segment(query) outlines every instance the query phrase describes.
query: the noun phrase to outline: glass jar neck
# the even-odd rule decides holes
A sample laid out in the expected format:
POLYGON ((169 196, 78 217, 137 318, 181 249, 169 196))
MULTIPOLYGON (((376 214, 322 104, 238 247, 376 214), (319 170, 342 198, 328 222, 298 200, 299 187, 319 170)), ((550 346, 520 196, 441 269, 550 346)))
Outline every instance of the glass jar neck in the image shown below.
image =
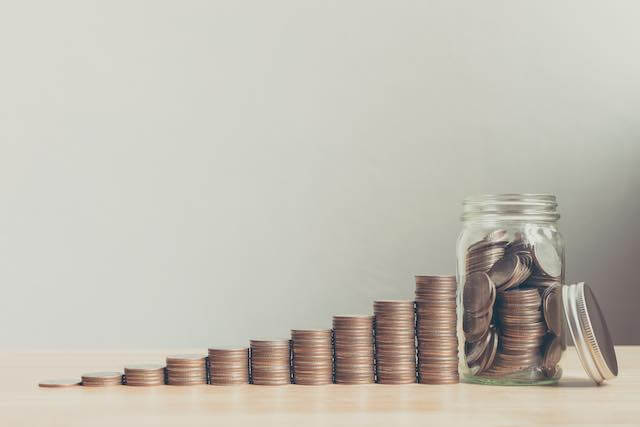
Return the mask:
POLYGON ((463 201, 463 210, 462 219, 463 223, 478 222, 519 222, 556 223, 560 217, 557 207, 558 205, 555 196, 547 194, 499 194, 497 195, 484 195, 468 197, 463 201))

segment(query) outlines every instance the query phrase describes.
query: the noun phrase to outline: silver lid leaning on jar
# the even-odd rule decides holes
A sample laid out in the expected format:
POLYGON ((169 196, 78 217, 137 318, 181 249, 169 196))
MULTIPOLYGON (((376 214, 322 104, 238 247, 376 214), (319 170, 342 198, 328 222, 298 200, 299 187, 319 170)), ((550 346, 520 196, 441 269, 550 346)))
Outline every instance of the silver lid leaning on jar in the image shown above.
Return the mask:
POLYGON ((582 282, 576 284, 563 286, 562 294, 563 310, 575 347, 582 365, 587 374, 598 384, 618 376, 618 365, 613 342, 603 315, 598 303, 589 286, 582 282))

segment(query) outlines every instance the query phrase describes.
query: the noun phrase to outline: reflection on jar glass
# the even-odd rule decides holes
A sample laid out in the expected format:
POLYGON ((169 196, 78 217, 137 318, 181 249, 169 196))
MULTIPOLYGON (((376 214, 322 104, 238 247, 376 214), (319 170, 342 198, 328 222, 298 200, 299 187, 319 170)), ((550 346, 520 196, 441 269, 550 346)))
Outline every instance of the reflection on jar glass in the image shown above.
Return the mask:
POLYGON ((564 282, 564 243, 557 227, 559 215, 555 196, 540 194, 502 194, 466 198, 463 205, 463 228, 459 236, 457 247, 458 305, 458 329, 461 359, 460 371, 464 381, 490 384, 547 384, 557 382, 562 373, 559 363, 565 347, 561 287, 564 282))

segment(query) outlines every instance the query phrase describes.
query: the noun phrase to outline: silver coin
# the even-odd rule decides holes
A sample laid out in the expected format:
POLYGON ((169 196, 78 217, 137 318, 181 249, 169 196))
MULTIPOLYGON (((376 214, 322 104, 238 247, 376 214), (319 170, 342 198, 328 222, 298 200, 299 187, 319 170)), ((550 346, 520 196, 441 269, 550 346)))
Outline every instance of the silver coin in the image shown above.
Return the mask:
POLYGON ((551 242, 544 240, 536 243, 533 247, 533 258, 539 270, 544 274, 551 277, 560 277, 562 270, 562 262, 558 253, 551 242))

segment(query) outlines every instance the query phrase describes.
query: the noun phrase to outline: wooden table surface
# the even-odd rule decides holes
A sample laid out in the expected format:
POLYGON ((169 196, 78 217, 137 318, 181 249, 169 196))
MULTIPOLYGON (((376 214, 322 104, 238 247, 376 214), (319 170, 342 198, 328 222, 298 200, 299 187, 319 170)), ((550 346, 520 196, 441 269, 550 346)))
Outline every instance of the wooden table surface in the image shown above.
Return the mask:
POLYGON ((120 369, 126 363, 161 362, 166 354, 178 351, 159 352, 0 352, 0 426, 43 426, 47 425, 74 426, 123 426, 146 425, 160 426, 263 425, 293 426, 326 425, 436 425, 462 425, 585 424, 606 425, 617 424, 640 425, 640 346, 617 347, 620 370, 620 376, 603 386, 595 386, 581 369, 573 348, 567 349, 562 363, 566 372, 559 385, 535 387, 494 387, 468 384, 448 385, 381 385, 351 386, 341 385, 319 386, 247 386, 225 387, 207 385, 188 387, 164 386, 149 388, 126 387, 98 388, 44 389, 37 386, 38 380, 79 376, 83 372, 99 370, 120 369))

